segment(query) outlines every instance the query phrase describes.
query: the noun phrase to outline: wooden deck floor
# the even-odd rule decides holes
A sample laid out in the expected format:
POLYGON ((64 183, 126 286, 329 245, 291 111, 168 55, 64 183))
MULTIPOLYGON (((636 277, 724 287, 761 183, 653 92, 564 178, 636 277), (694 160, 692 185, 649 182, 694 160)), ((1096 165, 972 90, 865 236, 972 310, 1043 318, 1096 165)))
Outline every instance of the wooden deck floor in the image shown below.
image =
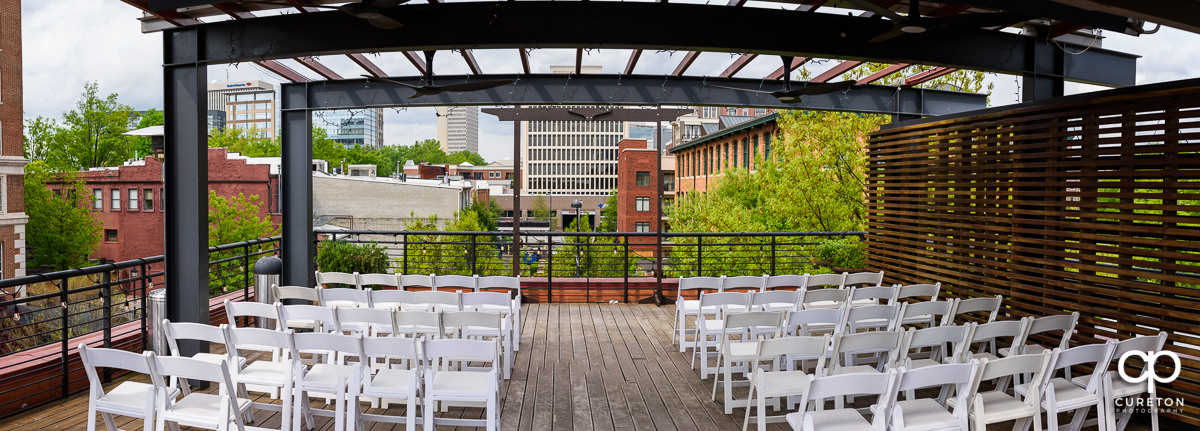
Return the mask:
MULTIPOLYGON (((725 415, 721 404, 710 401, 711 379, 702 381, 697 371, 691 369, 688 357, 671 345, 671 331, 674 307, 669 306, 592 304, 528 304, 523 310, 523 330, 520 350, 516 356, 512 377, 503 388, 501 404, 501 430, 733 430, 741 428, 743 409, 735 409, 734 415, 725 415)), ((82 393, 63 401, 0 420, 0 430, 86 429, 86 394, 82 393)), ((482 418, 483 410, 476 408, 454 408, 438 417, 482 418)), ((279 427, 278 413, 257 411, 257 426, 279 427)), ((124 430, 141 430, 141 421, 118 417, 119 425, 124 430)), ((367 423, 371 430, 403 430, 401 425, 367 423)), ((332 420, 317 417, 319 431, 333 428, 332 420)), ((1134 422, 1127 430, 1146 430, 1147 426, 1134 422)), ((771 424, 767 429, 776 430, 788 429, 785 424, 771 424)), ((392 408, 387 414, 403 415, 403 408, 392 408)), ((736 388, 735 394, 745 396, 745 388, 736 388)), ((313 406, 323 408, 324 404, 318 401, 313 406)), ((1006 427, 988 426, 998 430, 1006 427)))

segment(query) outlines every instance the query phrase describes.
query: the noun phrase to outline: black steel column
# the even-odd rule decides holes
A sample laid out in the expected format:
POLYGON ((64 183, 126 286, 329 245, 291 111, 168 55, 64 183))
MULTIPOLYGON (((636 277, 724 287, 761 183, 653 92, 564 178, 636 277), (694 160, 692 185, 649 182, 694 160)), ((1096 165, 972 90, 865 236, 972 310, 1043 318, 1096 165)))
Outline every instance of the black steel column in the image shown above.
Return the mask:
POLYGON ((666 302, 662 290, 662 283, 664 267, 663 246, 663 229, 662 214, 664 187, 664 178, 661 165, 665 147, 662 132, 662 118, 656 118, 655 161, 656 191, 657 199, 655 209, 655 237, 656 243, 655 262, 656 290, 654 298, 656 304, 661 305, 666 302))
MULTIPOLYGON (((203 45, 204 32, 196 27, 164 31, 164 135, 165 239, 167 306, 167 316, 171 321, 209 324, 208 301, 208 201, 206 107, 207 75, 199 47, 203 45)), ((185 356, 208 351, 208 343, 181 342, 179 347, 185 356)))
POLYGON ((281 129, 282 156, 281 177, 281 190, 282 238, 280 246, 280 254, 283 260, 283 268, 280 280, 280 285, 314 286, 315 256, 315 244, 312 240, 312 169, 311 114, 308 110, 307 84, 289 84, 282 88, 281 129))
MULTIPOLYGON (((520 227, 522 170, 521 165, 522 158, 520 142, 521 136, 521 120, 513 120, 514 127, 513 132, 514 174, 512 185, 513 195, 512 240, 511 252, 512 270, 512 276, 519 276, 521 271, 521 250, 520 227)), ((548 248, 547 259, 552 259, 553 249, 553 244, 548 248)), ((531 277, 537 275, 535 270, 531 277)))
POLYGON ((1065 92, 1065 53, 1058 47, 1040 38, 1034 41, 1029 42, 1031 46, 1026 51, 1027 59, 1025 63, 1033 69, 1022 73, 1021 101, 1026 102, 1064 96, 1065 92))

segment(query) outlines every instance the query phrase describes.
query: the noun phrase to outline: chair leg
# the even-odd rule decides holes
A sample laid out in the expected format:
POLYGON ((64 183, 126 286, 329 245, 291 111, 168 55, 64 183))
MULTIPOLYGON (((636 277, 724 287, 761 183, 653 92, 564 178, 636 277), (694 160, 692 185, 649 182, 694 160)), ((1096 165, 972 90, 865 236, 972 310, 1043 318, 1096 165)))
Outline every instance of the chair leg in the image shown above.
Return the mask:
POLYGON ((101 416, 105 422, 106 428, 110 431, 120 431, 116 424, 112 414, 104 412, 101 412, 101 416))
MULTIPOLYGON (((723 387, 724 385, 724 394, 725 398, 724 401, 725 411, 727 415, 732 414, 734 407, 734 400, 732 390, 732 363, 726 363, 725 365, 723 387)), ((717 365, 720 365, 719 361, 717 365)))
MULTIPOLYGON (((155 430, 158 431, 165 431, 165 418, 161 415, 156 415, 155 430)), ((109 420, 112 420, 110 415, 106 420, 106 425, 109 420)), ((110 430, 116 430, 115 425, 112 429, 111 427, 110 430)))
POLYGON ((436 401, 429 398, 427 393, 426 397, 423 401, 424 407, 423 413, 424 429, 426 431, 436 431, 436 422, 434 414, 436 401))
POLYGON ((406 402, 406 422, 405 431, 415 431, 416 422, 415 421, 416 417, 415 412, 418 407, 415 390, 409 392, 406 402))
POLYGON ((745 410, 743 425, 742 431, 748 431, 748 427, 751 408, 751 404, 755 398, 754 397, 755 385, 752 379, 748 392, 746 412, 745 410))
POLYGON ((87 431, 96 431, 96 411, 95 402, 89 402, 88 409, 88 416, 87 431))
POLYGON ((497 411, 498 409, 497 402, 498 400, 496 396, 491 396, 487 401, 486 421, 487 419, 486 430, 489 431, 496 431, 498 427, 497 411))

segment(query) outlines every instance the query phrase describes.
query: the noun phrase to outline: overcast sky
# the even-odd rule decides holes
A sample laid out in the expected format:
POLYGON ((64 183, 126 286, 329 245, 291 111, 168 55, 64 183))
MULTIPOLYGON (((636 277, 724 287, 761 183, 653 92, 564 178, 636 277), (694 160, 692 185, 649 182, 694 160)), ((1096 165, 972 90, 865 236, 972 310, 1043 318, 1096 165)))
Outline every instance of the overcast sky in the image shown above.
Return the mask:
MULTIPOLYGON (((121 102, 137 109, 162 108, 162 39, 160 33, 141 34, 138 9, 115 0, 23 0, 24 84, 24 107, 26 119, 41 116, 61 119, 62 113, 72 109, 86 82, 96 81, 102 94, 117 93, 121 102)), ((1156 34, 1134 37, 1106 32, 1103 48, 1139 54, 1137 84, 1142 84, 1200 77, 1200 36, 1164 27, 1156 34)), ((385 143, 405 144, 436 137, 436 119, 432 108, 390 109, 385 113, 385 143)), ((481 153, 487 161, 512 157, 512 124, 502 124, 489 115, 480 114, 481 153)), ((283 80, 251 64, 209 67, 209 81, 220 82, 255 79, 276 83, 283 80)), ((477 51, 475 55, 484 70, 490 73, 518 73, 521 64, 515 50, 497 51, 477 51)), ((1015 103, 1020 89, 1018 76, 989 74, 987 79, 996 85, 990 101, 994 106, 1015 103)), ((638 64, 636 73, 668 73, 675 67, 683 53, 646 53, 638 64)), ((574 64, 573 50, 533 50, 531 69, 546 73, 551 65, 574 64)), ((615 68, 624 66, 628 50, 597 50, 586 53, 584 64, 605 64, 605 73, 616 73, 615 68)), ((730 54, 707 53, 700 55, 688 73, 719 75, 732 59, 730 54)), ((387 73, 398 76, 417 75, 416 69, 397 53, 379 54, 373 60, 387 73)), ((465 62, 455 53, 440 53, 435 71, 439 74, 467 74, 465 62)), ((347 78, 364 73, 343 56, 326 56, 320 60, 347 78)), ((776 59, 761 57, 750 63, 738 76, 763 76, 778 67, 776 59)), ((1086 85, 1068 84, 1068 94, 1103 89, 1086 85)), ((834 61, 807 64, 814 74, 830 66, 834 61)), ((311 78, 317 76, 291 60, 283 62, 311 78)))

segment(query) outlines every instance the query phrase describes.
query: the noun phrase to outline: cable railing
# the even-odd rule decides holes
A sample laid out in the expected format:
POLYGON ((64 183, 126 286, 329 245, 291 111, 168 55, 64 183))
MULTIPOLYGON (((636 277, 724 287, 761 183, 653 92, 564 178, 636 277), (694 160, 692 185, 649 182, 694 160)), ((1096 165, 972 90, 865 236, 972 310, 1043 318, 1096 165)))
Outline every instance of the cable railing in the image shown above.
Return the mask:
MULTIPOLYGON (((148 292, 165 287, 164 256, 160 255, 86 267, 0 280, 0 290, 18 298, 0 302, 0 417, 10 414, 23 407, 51 401, 87 387, 73 346, 85 342, 97 346, 139 351, 148 346, 148 292)), ((280 237, 271 237, 209 247, 210 297, 224 296, 237 300, 250 300, 253 264, 258 258, 278 251, 280 237)))

